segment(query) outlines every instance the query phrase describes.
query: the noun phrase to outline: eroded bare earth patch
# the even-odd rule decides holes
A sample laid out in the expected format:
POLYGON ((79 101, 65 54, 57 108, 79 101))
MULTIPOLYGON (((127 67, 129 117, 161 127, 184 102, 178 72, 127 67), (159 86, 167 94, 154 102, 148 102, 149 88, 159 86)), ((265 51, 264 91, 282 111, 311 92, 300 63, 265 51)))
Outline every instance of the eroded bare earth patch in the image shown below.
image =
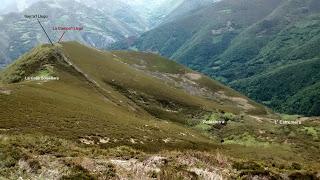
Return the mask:
POLYGON ((250 110, 255 109, 255 107, 249 103, 250 102, 246 99, 241 97, 232 97, 225 95, 225 92, 223 91, 217 91, 219 92, 214 93, 218 96, 224 99, 227 99, 233 102, 239 107, 247 111, 250 110))
POLYGON ((186 75, 189 79, 194 80, 198 80, 202 78, 202 75, 197 73, 187 73, 186 75))
POLYGON ((0 94, 9 95, 13 92, 12 91, 3 87, 0 86, 0 94))

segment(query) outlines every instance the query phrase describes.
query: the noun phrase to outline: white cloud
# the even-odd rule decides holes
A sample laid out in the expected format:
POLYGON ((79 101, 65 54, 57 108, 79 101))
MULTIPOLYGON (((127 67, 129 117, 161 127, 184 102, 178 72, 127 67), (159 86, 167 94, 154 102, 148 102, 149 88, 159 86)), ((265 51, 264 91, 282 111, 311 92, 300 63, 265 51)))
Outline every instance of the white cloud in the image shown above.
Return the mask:
POLYGON ((42 0, 2 0, 0 10, 2 15, 3 14, 13 12, 18 12, 22 11, 27 8, 31 5, 36 2, 40 1, 42 0))

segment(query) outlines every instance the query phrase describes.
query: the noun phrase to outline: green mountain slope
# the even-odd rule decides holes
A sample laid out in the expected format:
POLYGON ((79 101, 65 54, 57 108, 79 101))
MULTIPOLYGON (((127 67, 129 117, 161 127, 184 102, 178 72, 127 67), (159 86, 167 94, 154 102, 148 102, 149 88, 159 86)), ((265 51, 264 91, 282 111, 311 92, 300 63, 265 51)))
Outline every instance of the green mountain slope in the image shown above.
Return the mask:
POLYGON ((252 178, 307 177, 317 178, 319 166, 317 162, 320 136, 319 121, 315 119, 286 116, 281 117, 237 92, 203 75, 174 62, 150 53, 119 51, 102 51, 84 46, 74 41, 53 46, 43 45, 32 50, 0 73, 1 82, 0 91, 0 178, 11 179, 23 178, 36 179, 47 178, 66 179, 94 179, 141 178, 148 179, 154 177, 166 179, 170 177, 179 178, 252 178), (283 120, 303 124, 291 126, 275 124, 275 120, 283 120))
POLYGON ((244 93, 253 95, 251 97, 259 101, 270 102, 269 106, 282 112, 293 113, 298 113, 313 116, 320 115, 317 111, 305 108, 308 107, 318 106, 316 103, 320 97, 314 96, 314 93, 307 93, 302 96, 309 102, 291 104, 293 96, 299 98, 296 94, 319 81, 317 65, 319 61, 319 54, 318 50, 320 34, 319 18, 319 14, 316 14, 320 8, 315 1, 299 1, 299 3, 289 2, 276 10, 273 14, 268 17, 259 24, 254 26, 242 35, 243 39, 238 41, 227 51, 219 59, 228 59, 229 62, 241 62, 243 66, 239 67, 236 63, 231 63, 220 66, 221 70, 218 75, 227 78, 233 87, 239 87, 244 93), (252 53, 248 55, 243 47, 253 49, 252 53), (256 79, 253 81, 260 82, 250 87, 251 79, 256 79), (270 23, 269 27, 263 29, 263 23, 270 23), (279 83, 267 84, 273 79, 279 83), (273 89, 273 93, 264 93, 271 88, 273 89), (287 20, 281 17, 285 15, 291 18, 287 20), (256 93, 252 92, 249 88, 256 89, 256 93), (263 74, 274 74, 271 76, 266 76, 263 74), (241 56, 242 52, 247 54, 241 56), (225 70, 227 66, 230 70, 225 70), (313 10, 317 7, 319 9, 313 10))
MULTIPOLYGON (((235 0, 226 0, 207 7, 200 10, 191 15, 163 25, 142 35, 133 45, 135 48, 157 52, 163 55, 171 56, 185 53, 178 53, 189 47, 201 46, 201 41, 208 39, 210 42, 212 34, 226 34, 225 38, 236 33, 241 29, 247 27, 252 24, 261 19, 271 12, 281 1, 279 0, 274 0, 266 2, 261 0, 249 1, 245 4, 235 0), (219 32, 212 32, 217 31, 219 32)), ((114 44, 112 48, 123 48, 122 42, 114 44)), ((191 61, 191 58, 185 61, 191 61)))
MULTIPOLYGON (((215 4, 211 7, 204 8, 190 15, 159 27, 144 34, 134 41, 117 43, 111 48, 128 49, 136 49, 146 51, 153 51, 182 63, 193 69, 200 71, 225 83, 236 89, 241 91, 250 97, 269 106, 278 111, 289 113, 297 113, 307 115, 319 115, 318 113, 307 110, 302 111, 303 107, 293 107, 291 98, 301 90, 305 89, 315 81, 319 82, 317 73, 311 70, 299 75, 295 80, 296 84, 286 81, 286 77, 292 76, 293 70, 289 69, 282 73, 278 84, 270 84, 266 83, 271 76, 267 75, 281 68, 292 67, 296 64, 306 63, 319 57, 319 18, 320 6, 319 1, 315 0, 290 1, 286 0, 262 1, 241 1, 225 0, 215 4), (264 89, 274 89, 265 94, 264 89), (286 91, 281 86, 287 86, 286 91), (281 98, 276 97, 282 93, 281 98)), ((308 102, 308 107, 316 105, 316 100, 308 102)), ((271 77, 277 77, 276 73, 271 77)))
POLYGON ((314 90, 315 86, 320 80, 320 75, 319 70, 320 66, 320 58, 314 59, 301 61, 297 63, 293 63, 289 65, 284 65, 269 71, 264 74, 254 76, 247 79, 237 81, 232 84, 235 88, 247 93, 254 99, 258 99, 271 106, 275 108, 279 111, 294 113, 306 114, 310 116, 314 115, 318 115, 319 111, 318 112, 319 107, 318 100, 319 102, 318 92, 314 90), (304 102, 300 102, 299 103, 300 99, 304 99, 304 102), (310 92, 305 91, 310 88, 310 92))

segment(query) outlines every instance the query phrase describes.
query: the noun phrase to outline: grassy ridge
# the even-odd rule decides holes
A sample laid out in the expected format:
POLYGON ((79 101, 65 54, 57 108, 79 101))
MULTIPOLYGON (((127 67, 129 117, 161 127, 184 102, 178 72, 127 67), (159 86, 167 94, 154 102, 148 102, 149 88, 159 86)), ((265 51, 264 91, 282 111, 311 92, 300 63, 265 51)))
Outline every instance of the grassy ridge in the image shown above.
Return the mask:
MULTIPOLYGON (((190 69, 183 68, 182 66, 175 63, 151 54, 146 54, 127 52, 115 53, 105 52, 97 52, 96 50, 90 49, 79 44, 69 43, 64 45, 65 49, 71 60, 87 73, 91 77, 103 87, 109 89, 108 85, 114 85, 149 96, 158 101, 164 101, 171 102, 178 105, 182 105, 191 110, 203 109, 205 111, 215 111, 218 109, 228 111, 239 114, 243 109, 236 108, 227 98, 223 99, 225 104, 221 105, 213 100, 212 102, 202 97, 192 96, 178 88, 167 84, 161 79, 152 77, 144 71, 147 70, 153 73, 159 72, 174 75, 178 74, 193 73, 190 69), (132 67, 132 65, 145 66, 143 71, 132 67), (125 64, 131 60, 131 64, 125 64), (92 54, 94 54, 95 58, 92 58, 92 54), (170 67, 165 70, 165 67, 170 67), (109 67, 107 69, 102 67, 109 67), (134 62, 139 62, 134 64, 134 62)), ((222 85, 215 81, 208 80, 204 75, 199 75, 202 77, 193 81, 199 84, 200 88, 205 87, 214 91, 222 91, 231 97, 238 97, 245 98, 244 96, 222 85)), ((264 108, 249 100, 248 100, 257 110, 263 114, 266 114, 264 108)))
MULTIPOLYGON (((110 146, 132 144, 129 139, 133 138, 137 142, 136 147, 153 150, 155 149, 149 147, 157 147, 157 149, 163 145, 170 147, 171 142, 167 144, 163 144, 163 139, 169 138, 176 139, 173 144, 177 143, 180 144, 180 139, 186 138, 179 135, 179 132, 185 132, 184 128, 174 124, 157 121, 148 114, 134 110, 128 111, 128 105, 123 102, 120 103, 121 99, 127 99, 120 94, 111 95, 109 101, 96 88, 89 84, 85 78, 60 59, 53 59, 57 63, 52 64, 55 68, 55 74, 62 79, 58 81, 40 82, 40 84, 33 82, 22 82, 18 85, 14 84, 5 85, 4 88, 11 91, 11 95, 1 94, 1 109, 3 109, 1 116, 1 128, 6 129, 13 133, 18 132, 31 133, 35 131, 39 133, 71 139, 77 140, 91 136, 97 137, 110 138, 110 146), (148 145, 144 145, 139 142, 148 140, 148 145), (118 105, 112 102, 113 98, 117 100, 118 105), (149 143, 155 143, 156 146, 150 146, 149 143), (129 128, 131 133, 126 133, 129 128), (157 132, 154 136, 155 131, 157 132)), ((188 137, 186 142, 181 144, 181 148, 186 145, 192 148, 193 144, 191 139, 196 138, 194 142, 203 141, 205 145, 207 140, 200 135, 196 135, 193 137, 188 137)), ((180 147, 180 145, 172 145, 172 147, 180 147)), ((4 73, 9 75, 9 72, 4 73)))

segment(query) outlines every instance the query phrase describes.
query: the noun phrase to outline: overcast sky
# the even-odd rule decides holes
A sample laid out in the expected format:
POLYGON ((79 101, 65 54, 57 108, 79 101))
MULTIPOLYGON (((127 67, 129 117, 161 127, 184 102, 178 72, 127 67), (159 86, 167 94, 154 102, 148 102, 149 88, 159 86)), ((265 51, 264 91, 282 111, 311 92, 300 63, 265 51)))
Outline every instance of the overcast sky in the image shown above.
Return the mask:
MULTIPOLYGON (((26 8, 35 2, 40 1, 42 0, 0 0, 1 2, 0 10, 0 14, 5 14, 11 12, 15 12, 24 10, 26 8)), ((128 4, 140 6, 140 7, 146 5, 151 8, 153 8, 149 6, 157 6, 157 4, 160 4, 168 0, 118 0, 121 1, 125 2, 128 4)), ((95 1, 93 0, 75 0, 84 2, 89 1, 87 2, 95 1)), ((105 0, 106 2, 109 0, 105 0)), ((55 0, 51 0, 53 1, 55 0)))
POLYGON ((1 0, 1 4, 0 8, 1 14, 3 14, 11 12, 21 11, 23 10, 31 4, 40 0, 1 0))

